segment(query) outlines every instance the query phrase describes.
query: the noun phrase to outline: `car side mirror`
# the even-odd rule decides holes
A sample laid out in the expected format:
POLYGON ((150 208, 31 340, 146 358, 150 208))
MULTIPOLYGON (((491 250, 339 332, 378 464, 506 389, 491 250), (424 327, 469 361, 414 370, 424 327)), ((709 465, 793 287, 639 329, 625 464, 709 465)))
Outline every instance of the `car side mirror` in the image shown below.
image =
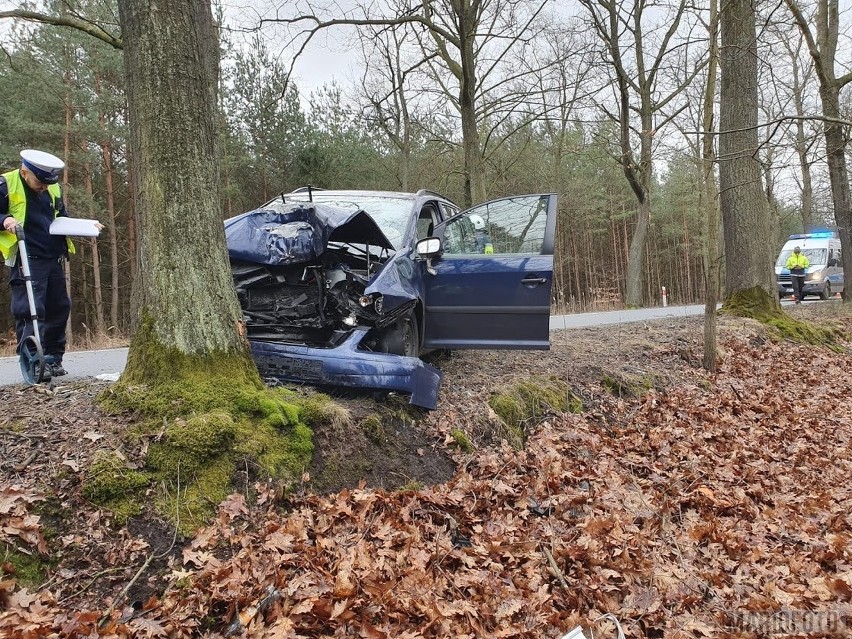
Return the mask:
POLYGON ((829 260, 827 265, 830 267, 834 267, 838 266, 838 260, 834 258, 829 259, 829 260))
POLYGON ((416 249, 419 255, 426 258, 434 257, 440 254, 441 250, 441 240, 436 237, 428 237, 418 241, 416 245, 416 249))
POLYGON ((432 265, 432 259, 438 256, 442 250, 441 239, 436 237, 429 237, 419 240, 416 244, 416 249, 419 255, 426 259, 426 270, 431 275, 436 275, 436 272, 432 265))

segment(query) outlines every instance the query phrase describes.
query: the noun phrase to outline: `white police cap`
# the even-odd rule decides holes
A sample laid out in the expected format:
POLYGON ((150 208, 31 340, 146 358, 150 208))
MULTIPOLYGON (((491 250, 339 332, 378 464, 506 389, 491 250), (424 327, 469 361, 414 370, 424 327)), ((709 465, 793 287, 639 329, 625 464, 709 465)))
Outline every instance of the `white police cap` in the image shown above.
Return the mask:
POLYGON ((53 184, 57 183, 60 175, 65 166, 64 162, 60 159, 52 154, 37 150, 27 149, 20 152, 24 167, 31 171, 39 181, 45 184, 53 184))

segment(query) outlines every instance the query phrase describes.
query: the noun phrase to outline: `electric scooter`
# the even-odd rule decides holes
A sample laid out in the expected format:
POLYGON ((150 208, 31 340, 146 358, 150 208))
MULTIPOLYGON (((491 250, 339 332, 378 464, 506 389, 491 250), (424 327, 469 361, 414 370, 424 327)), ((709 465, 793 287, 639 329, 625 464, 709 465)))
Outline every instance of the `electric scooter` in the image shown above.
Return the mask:
POLYGON ((45 358, 42 345, 33 289, 29 261, 25 239, 24 229, 21 225, 17 225, 15 231, 18 241, 18 253, 21 261, 21 265, 29 306, 30 315, 33 327, 33 334, 26 337, 22 342, 19 349, 19 363, 24 381, 28 384, 35 384, 50 381, 51 377, 50 369, 45 366, 45 358))

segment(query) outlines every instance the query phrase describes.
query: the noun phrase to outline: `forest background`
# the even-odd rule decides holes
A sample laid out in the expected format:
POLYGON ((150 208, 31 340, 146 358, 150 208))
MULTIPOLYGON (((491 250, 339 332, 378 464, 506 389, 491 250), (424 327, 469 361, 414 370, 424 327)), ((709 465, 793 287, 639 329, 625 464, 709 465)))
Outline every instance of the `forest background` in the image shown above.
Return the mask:
MULTIPOLYGON (((491 32, 476 49, 477 77, 475 115, 483 188, 471 194, 464 178, 465 150, 461 137, 461 105, 452 85, 452 64, 441 64, 440 46, 427 47, 424 34, 410 24, 368 26, 351 35, 349 55, 357 58, 359 75, 346 85, 329 83, 304 95, 291 77, 294 50, 304 42, 305 31, 281 23, 259 27, 261 14, 217 6, 221 55, 219 136, 223 159, 219 189, 223 219, 254 208, 278 194, 309 184, 317 187, 439 191, 459 203, 527 192, 558 192, 560 204, 553 301, 559 312, 622 307, 627 283, 628 257, 642 213, 623 143, 642 159, 649 214, 642 268, 642 302, 657 305, 664 285, 671 303, 692 303, 704 299, 703 255, 706 217, 700 205, 702 106, 709 41, 703 9, 674 1, 650 8, 641 2, 614 4, 580 1, 567 10, 525 0, 485 0, 491 32), (611 16, 619 26, 614 37, 600 28, 611 16), (619 92, 619 74, 627 78, 625 95, 619 92)), ((99 239, 80 241, 68 275, 74 303, 70 337, 77 347, 126 337, 131 325, 131 291, 136 269, 137 234, 135 202, 128 184, 134 161, 128 151, 127 110, 121 52, 77 30, 15 21, 3 35, 0 82, 0 169, 16 168, 21 148, 40 148, 66 159, 64 192, 71 215, 98 219, 107 226, 99 239)), ((762 164, 762 189, 770 211, 772 253, 790 233, 834 225, 821 121, 806 117, 820 112, 818 87, 811 57, 792 18, 783 6, 765 4, 758 15, 760 143, 754 154, 762 164)), ((87 0, 72 6, 102 24, 117 24, 117 9, 111 1, 87 0)), ((0 287, 0 331, 11 331, 7 287, 0 287)), ((846 14, 841 12, 838 64, 844 65, 846 14)), ((73 5, 56 3, 46 7, 58 15, 73 5)), ((354 20, 366 10, 355 7, 347 15, 354 20)), ((849 113, 848 96, 842 95, 841 110, 849 113)))

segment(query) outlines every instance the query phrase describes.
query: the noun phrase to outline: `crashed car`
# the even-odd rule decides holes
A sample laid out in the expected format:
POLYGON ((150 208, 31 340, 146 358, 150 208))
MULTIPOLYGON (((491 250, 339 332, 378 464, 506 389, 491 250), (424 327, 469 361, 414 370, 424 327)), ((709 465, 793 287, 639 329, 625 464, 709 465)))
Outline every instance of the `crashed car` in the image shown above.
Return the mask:
POLYGON ((441 372, 418 358, 421 353, 435 349, 549 349, 549 319, 556 212, 556 195, 544 194, 511 197, 484 203, 461 213, 453 202, 431 191, 409 193, 304 189, 278 197, 256 210, 225 220, 225 230, 232 272, 254 358, 263 377, 269 380, 402 391, 411 394, 411 403, 431 409, 436 407, 441 372))

